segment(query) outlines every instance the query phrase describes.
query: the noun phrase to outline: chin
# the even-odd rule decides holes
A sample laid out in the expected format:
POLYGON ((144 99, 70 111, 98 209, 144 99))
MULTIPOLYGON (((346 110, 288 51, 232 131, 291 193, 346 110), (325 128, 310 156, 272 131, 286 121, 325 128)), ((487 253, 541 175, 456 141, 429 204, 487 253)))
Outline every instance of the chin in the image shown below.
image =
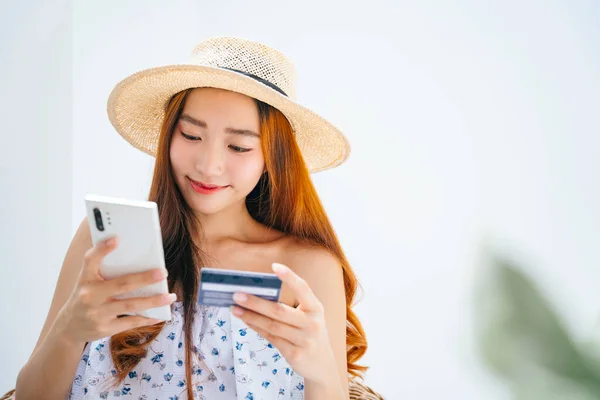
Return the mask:
POLYGON ((185 199, 191 209, 196 213, 204 215, 211 215, 216 214, 225 209, 229 206, 229 202, 222 199, 211 198, 205 199, 201 198, 194 194, 191 194, 191 196, 185 199))
POLYGON ((200 202, 195 202, 192 204, 190 204, 190 208, 197 214, 205 215, 205 216, 217 214, 227 208, 227 207, 223 205, 212 204, 197 204, 200 202))

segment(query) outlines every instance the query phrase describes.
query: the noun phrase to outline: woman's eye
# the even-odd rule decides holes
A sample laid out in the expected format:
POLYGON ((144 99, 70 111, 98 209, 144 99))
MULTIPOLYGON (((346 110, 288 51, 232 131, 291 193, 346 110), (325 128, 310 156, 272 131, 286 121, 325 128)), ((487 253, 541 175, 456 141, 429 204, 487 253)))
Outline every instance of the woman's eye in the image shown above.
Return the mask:
POLYGON ((195 141, 201 140, 201 138, 196 136, 189 135, 183 132, 181 132, 182 136, 186 139, 188 140, 195 141))
POLYGON ((232 145, 228 146, 234 151, 237 152, 242 153, 250 151, 251 149, 244 148, 232 145))

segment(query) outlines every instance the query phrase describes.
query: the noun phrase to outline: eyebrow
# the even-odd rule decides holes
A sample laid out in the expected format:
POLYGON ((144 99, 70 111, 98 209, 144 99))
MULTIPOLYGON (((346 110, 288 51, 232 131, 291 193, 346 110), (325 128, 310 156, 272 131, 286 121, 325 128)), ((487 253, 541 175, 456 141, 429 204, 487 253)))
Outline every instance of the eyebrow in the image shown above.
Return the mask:
MULTIPOLYGON (((260 138, 259 134, 251 130, 243 129, 237 129, 229 127, 225 129, 226 133, 260 138)), ((190 123, 196 126, 203 128, 207 128, 206 122, 194 118, 187 114, 182 114, 179 119, 190 123)))

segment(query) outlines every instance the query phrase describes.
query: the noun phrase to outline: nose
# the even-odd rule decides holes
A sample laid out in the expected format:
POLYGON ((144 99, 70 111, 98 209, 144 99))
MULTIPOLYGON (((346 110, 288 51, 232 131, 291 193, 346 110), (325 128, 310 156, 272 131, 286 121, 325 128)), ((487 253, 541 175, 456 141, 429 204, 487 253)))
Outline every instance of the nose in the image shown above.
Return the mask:
POLYGON ((206 141, 198 153, 196 160, 196 170, 204 177, 209 177, 218 176, 222 174, 224 170, 225 158, 225 153, 221 145, 215 141, 206 141))

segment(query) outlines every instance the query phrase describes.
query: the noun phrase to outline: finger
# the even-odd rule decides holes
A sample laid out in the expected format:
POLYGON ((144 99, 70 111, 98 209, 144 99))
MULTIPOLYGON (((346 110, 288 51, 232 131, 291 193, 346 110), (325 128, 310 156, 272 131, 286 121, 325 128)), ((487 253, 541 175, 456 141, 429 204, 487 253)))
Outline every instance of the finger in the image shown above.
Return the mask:
POLYGON ((108 280, 97 282, 92 285, 96 300, 102 303, 108 298, 120 295, 161 281, 167 277, 168 274, 165 268, 157 268, 152 270, 129 274, 108 280))
POLYGON ((261 327, 252 325, 247 323, 247 325, 263 337, 268 341, 282 353, 285 358, 288 359, 290 355, 295 353, 297 351, 298 347, 284 338, 277 336, 262 328, 261 327))
POLYGON ((114 236, 98 243, 85 253, 83 263, 83 267, 81 273, 81 280, 85 282, 94 281, 98 281, 100 276, 99 271, 100 266, 105 256, 116 249, 118 245, 118 238, 114 236))
POLYGON ((305 333, 301 329, 273 319, 259 313, 239 307, 233 306, 231 312, 247 324, 251 325, 280 338, 284 339, 293 344, 300 346, 304 344, 305 333))
POLYGON ((176 296, 173 292, 169 294, 164 294, 146 297, 139 297, 116 300, 112 300, 101 307, 100 313, 108 317, 114 317, 118 315, 129 314, 162 306, 171 304, 176 300, 176 296))
POLYGON ((296 295, 302 310, 309 312, 322 312, 322 305, 311 289, 307 282, 301 278, 288 267, 282 264, 277 263, 273 263, 272 267, 277 276, 285 283, 289 286, 296 295))
POLYGON ((251 310, 281 322, 300 328, 306 327, 306 315, 299 309, 291 307, 286 304, 268 300, 249 294, 238 292, 233 295, 234 301, 245 309, 251 310))
POLYGON ((138 316, 124 316, 126 317, 115 318, 112 322, 111 320, 110 329, 114 334, 144 326, 154 325, 166 321, 138 316))

